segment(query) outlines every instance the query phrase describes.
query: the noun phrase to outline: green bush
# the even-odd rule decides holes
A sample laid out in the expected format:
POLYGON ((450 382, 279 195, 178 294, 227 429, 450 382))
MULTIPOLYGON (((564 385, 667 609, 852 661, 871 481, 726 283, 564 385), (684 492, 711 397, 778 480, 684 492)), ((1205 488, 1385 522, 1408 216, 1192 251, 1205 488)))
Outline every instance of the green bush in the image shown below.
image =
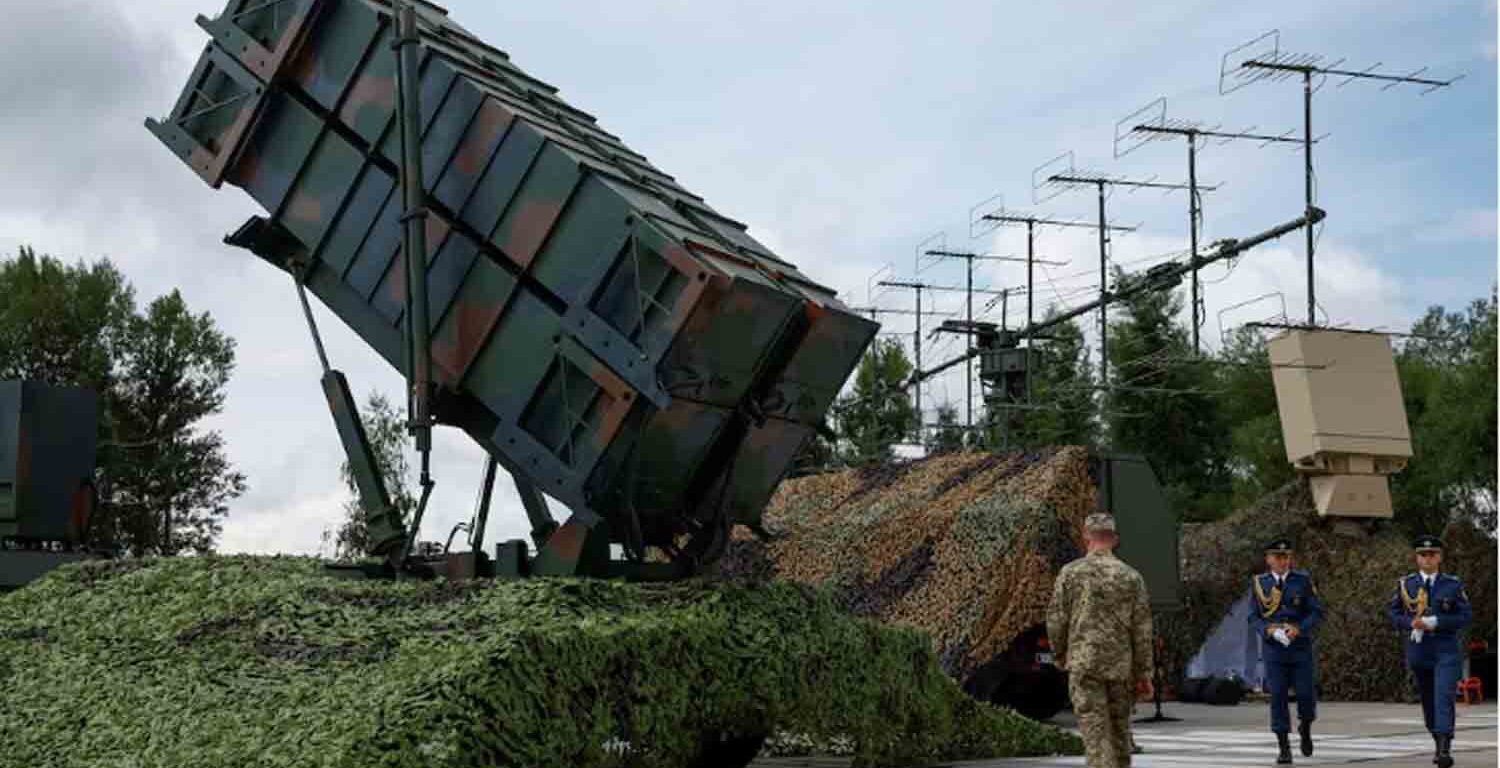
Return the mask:
POLYGON ((940 672, 925 636, 846 617, 820 592, 789 585, 753 589, 703 582, 650 585, 588 580, 369 582, 331 578, 312 560, 291 558, 209 557, 170 560, 107 562, 68 567, 0 600, 0 764, 19 766, 349 766, 368 767, 685 765, 704 733, 774 730, 852 743, 857 765, 894 765, 973 757, 1080 752, 1077 738, 1002 710, 974 703, 940 672))

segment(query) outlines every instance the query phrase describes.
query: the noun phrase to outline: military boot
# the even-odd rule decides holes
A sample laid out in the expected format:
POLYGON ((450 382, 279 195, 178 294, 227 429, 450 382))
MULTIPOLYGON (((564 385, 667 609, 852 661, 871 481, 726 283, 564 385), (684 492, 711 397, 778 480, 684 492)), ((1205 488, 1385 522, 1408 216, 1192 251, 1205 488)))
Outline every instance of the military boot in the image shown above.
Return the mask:
POLYGON ((1300 751, 1303 756, 1312 756, 1314 749, 1311 734, 1311 721, 1300 721, 1298 730, 1300 739, 1300 751))
POLYGON ((1293 759, 1290 744, 1289 735, 1286 733, 1277 733, 1276 736, 1278 741, 1279 751, 1276 764, 1293 764, 1293 759))
POLYGON ((1437 764, 1439 768, 1450 768, 1454 765, 1454 761, 1450 753, 1452 735, 1443 734, 1437 736, 1437 764))

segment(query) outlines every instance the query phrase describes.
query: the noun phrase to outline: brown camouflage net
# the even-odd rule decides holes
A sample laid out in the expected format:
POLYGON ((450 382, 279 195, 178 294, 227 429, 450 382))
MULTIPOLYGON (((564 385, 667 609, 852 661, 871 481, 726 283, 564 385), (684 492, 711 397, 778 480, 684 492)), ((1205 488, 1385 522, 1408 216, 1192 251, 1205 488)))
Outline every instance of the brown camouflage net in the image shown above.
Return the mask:
MULTIPOLYGON (((1285 535, 1296 542, 1295 567, 1309 571, 1324 602, 1326 619, 1318 634, 1319 682, 1325 700, 1412 701, 1415 695, 1404 668, 1401 635, 1391 628, 1384 612, 1398 578, 1414 569, 1408 538, 1387 522, 1361 524, 1357 534, 1338 533, 1331 521, 1318 517, 1304 481, 1286 486, 1220 521, 1184 528, 1182 546, 1185 611, 1178 615, 1157 616, 1158 632, 1166 639, 1168 679, 1179 683, 1186 663, 1236 600, 1245 595, 1250 575, 1264 570, 1263 545, 1271 537, 1285 535)), ((1494 642, 1496 619, 1496 541, 1468 524, 1454 524, 1444 534, 1447 550, 1442 568, 1465 581, 1475 614, 1471 636, 1494 642)))
POLYGON ((801 478, 783 483, 765 512, 765 525, 775 539, 764 545, 746 531, 738 531, 720 572, 735 578, 777 578, 832 587, 838 601, 853 613, 928 632, 947 672, 961 680, 1004 651, 1020 633, 1043 622, 1056 570, 1080 554, 1082 518, 1095 509, 1096 493, 1087 450, 1080 446, 994 454, 969 452, 801 478))

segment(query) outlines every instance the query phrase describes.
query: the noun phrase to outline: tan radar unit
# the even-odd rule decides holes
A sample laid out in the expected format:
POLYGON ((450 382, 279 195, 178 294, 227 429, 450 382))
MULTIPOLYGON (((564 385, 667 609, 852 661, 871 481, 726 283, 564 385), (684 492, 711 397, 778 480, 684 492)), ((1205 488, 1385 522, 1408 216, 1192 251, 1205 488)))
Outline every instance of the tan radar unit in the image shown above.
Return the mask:
POLYGON ((1390 518, 1393 510, 1386 476, 1401 471, 1412 454, 1409 428, 1389 337, 1384 334, 1330 329, 1288 329, 1270 340, 1268 347, 1287 457, 1296 470, 1308 475, 1312 494, 1321 516, 1390 518))

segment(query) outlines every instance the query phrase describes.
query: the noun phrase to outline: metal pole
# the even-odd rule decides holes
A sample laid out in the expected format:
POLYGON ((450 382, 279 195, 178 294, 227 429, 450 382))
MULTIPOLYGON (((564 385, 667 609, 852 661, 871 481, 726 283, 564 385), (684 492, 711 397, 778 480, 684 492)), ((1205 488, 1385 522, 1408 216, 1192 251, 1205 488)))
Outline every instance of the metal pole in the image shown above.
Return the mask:
POLYGON ((1106 267, 1108 238, 1105 203, 1105 181, 1097 181, 1099 214, 1100 283, 1099 294, 1101 304, 1099 308, 1101 373, 1101 383, 1108 384, 1107 331, 1107 278, 1106 267))
POLYGON ((299 273, 293 273, 294 281, 300 302, 314 342, 317 355, 324 373, 329 372, 330 366, 323 343, 318 332, 310 306, 305 294, 305 290, 299 273))
POLYGON ((498 462, 493 455, 488 455, 482 489, 482 495, 475 519, 470 532, 470 548, 476 558, 483 552, 483 537, 491 504, 493 488, 497 473, 498 462))
MULTIPOLYGON (((1026 329, 1029 334, 1034 321, 1033 317, 1034 277, 1034 218, 1028 218, 1026 222, 1027 230, 1027 315, 1026 329)), ((1035 342, 1028 336, 1026 340, 1027 360, 1024 376, 1026 392, 1026 404, 1031 404, 1031 388, 1032 361, 1029 352, 1035 342)), ((1006 413, 1007 420, 1011 414, 1006 413)))
MULTIPOLYGON (((1311 118, 1312 90, 1311 81, 1312 71, 1304 71, 1304 143, 1305 165, 1305 215, 1310 217, 1314 202, 1313 193, 1312 137, 1311 118)), ((1306 230, 1307 282, 1307 325, 1316 326, 1314 279, 1314 234, 1313 227, 1310 223, 1306 230)))
POLYGON ((409 336, 410 368, 408 372, 411 397, 411 428, 421 459, 421 483, 423 491, 401 559, 405 561, 416 538, 432 485, 430 474, 431 433, 430 394, 431 385, 425 230, 427 213, 424 203, 420 124, 419 41, 415 7, 397 2, 392 9, 396 16, 397 32, 393 45, 397 52, 401 115, 400 122, 402 153, 401 176, 404 210, 401 218, 404 225, 403 254, 405 258, 408 281, 406 320, 409 336))
MULTIPOLYGON (((966 303, 966 318, 969 330, 968 341, 969 351, 973 351, 974 341, 974 332, 972 307, 973 301, 973 287, 972 282, 973 274, 974 254, 966 256, 967 262, 966 303)), ((971 354, 966 364, 966 425, 965 440, 971 439, 973 423, 972 418, 972 405, 973 359, 971 354)))
MULTIPOLYGON (((1026 328, 1029 331, 1033 323, 1033 297, 1034 293, 1033 282, 1033 267, 1034 253, 1033 249, 1035 219, 1027 219, 1026 223, 1027 227, 1027 320, 1026 328)), ((1031 342, 1028 337, 1027 347, 1031 347, 1031 342)))
POLYGON ((1196 135, 1190 131, 1188 135, 1188 163, 1190 212, 1190 247, 1192 319, 1192 334, 1194 354, 1198 354, 1200 350, 1200 299, 1197 262, 1198 256, 1198 242, 1199 210, 1195 161, 1196 135))
MULTIPOLYGON (((916 371, 922 370, 921 341, 921 319, 922 315, 921 300, 921 286, 919 285, 915 288, 916 308, 914 343, 916 371)), ((915 399, 917 422, 917 445, 924 445, 923 416, 921 393, 921 382, 916 382, 915 399)))

